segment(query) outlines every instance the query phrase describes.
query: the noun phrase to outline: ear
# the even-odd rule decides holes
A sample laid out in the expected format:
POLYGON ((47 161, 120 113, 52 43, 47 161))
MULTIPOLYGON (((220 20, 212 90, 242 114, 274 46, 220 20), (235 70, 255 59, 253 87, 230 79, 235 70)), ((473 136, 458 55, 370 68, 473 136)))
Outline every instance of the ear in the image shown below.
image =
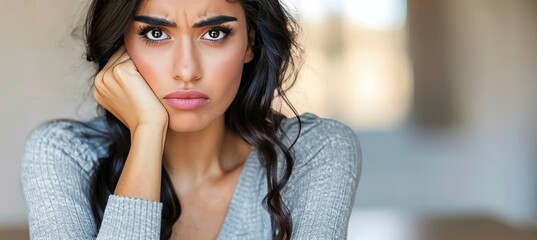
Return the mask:
POLYGON ((255 32, 254 30, 250 30, 248 35, 249 39, 248 47, 245 54, 244 61, 245 64, 251 61, 254 57, 254 53, 253 49, 255 42, 255 32))

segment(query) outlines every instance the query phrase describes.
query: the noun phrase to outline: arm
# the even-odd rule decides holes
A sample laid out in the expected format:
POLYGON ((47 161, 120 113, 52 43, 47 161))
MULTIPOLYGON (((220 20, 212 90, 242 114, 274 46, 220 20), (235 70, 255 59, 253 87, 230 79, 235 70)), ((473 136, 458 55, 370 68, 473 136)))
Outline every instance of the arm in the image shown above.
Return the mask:
POLYGON ((160 223, 162 204, 158 202, 112 195, 105 210, 105 217, 98 236, 92 213, 89 197, 89 185, 91 175, 97 161, 95 152, 81 137, 69 129, 74 127, 70 122, 54 122, 45 125, 36 130, 28 139, 22 161, 21 178, 24 196, 28 210, 28 214, 31 239, 96 239, 118 239, 119 235, 123 239, 137 238, 148 239, 158 239, 160 234, 160 223))
POLYGON ((331 124, 325 123, 313 136, 307 137, 311 140, 308 149, 302 151, 306 152, 298 162, 307 162, 295 169, 288 200, 293 220, 293 228, 292 239, 346 239, 348 224, 360 175, 361 163, 361 152, 356 135, 351 129, 337 122, 330 122, 331 124))
POLYGON ((101 106, 111 113, 130 130, 131 140, 131 147, 114 193, 118 195, 155 201, 160 201, 161 175, 163 148, 168 125, 168 114, 164 108, 136 68, 124 46, 118 49, 95 78, 94 98, 101 106))
POLYGON ((160 193, 161 163, 164 140, 166 129, 162 127, 150 125, 145 125, 137 128, 132 132, 132 144, 125 164, 115 189, 114 194, 110 196, 106 207, 101 226, 98 239, 117 239, 120 235, 122 239, 160 239, 160 234, 162 203, 160 203, 160 193))
MULTIPOLYGON (((113 195, 109 197, 97 239, 159 239, 162 206, 160 202, 161 162, 168 117, 164 108, 136 69, 125 48, 121 47, 110 59, 104 68, 96 75, 95 82, 94 97, 98 103, 113 114, 130 129, 132 144, 124 167, 113 195)), ((91 147, 84 143, 84 139, 63 125, 49 124, 37 130, 29 139, 23 161, 22 176, 24 192, 29 210, 30 231, 33 238, 44 239, 91 239, 97 235, 90 204, 89 193, 90 176, 94 166, 88 162, 97 162, 91 147)))
POLYGON ((111 113, 124 124, 130 130, 131 140, 131 146, 123 169, 114 190, 114 195, 110 197, 104 213, 100 233, 106 233, 110 238, 132 239, 159 239, 161 218, 159 211, 158 218, 142 219, 137 214, 146 211, 144 201, 148 201, 156 203, 160 202, 162 158, 168 123, 168 115, 165 109, 136 68, 124 46, 121 46, 114 54, 95 78, 94 98, 101 106, 111 113), (139 205, 129 206, 127 199, 139 201, 139 205), (150 224, 150 229, 145 225, 137 225, 141 222, 150 224), (109 209, 111 202, 115 208, 109 209), (138 227, 133 229, 132 226, 138 227))

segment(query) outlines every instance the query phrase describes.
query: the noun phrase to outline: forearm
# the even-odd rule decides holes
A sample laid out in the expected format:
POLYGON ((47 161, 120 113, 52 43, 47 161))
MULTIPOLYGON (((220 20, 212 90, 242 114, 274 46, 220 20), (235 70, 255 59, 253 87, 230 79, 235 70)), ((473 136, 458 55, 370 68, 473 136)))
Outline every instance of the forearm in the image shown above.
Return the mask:
POLYGON ((167 126, 146 124, 138 127, 131 132, 131 147, 123 170, 117 184, 114 194, 117 195, 150 200, 155 201, 160 201, 161 176, 162 162, 162 157, 167 126))

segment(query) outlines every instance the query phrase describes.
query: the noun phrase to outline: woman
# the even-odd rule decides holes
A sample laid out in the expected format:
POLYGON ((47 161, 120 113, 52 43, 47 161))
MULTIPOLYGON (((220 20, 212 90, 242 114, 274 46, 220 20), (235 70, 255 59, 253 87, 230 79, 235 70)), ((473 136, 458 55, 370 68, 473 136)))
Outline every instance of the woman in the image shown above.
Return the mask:
POLYGON ((100 107, 101 116, 87 123, 59 119, 42 125, 28 139, 22 167, 22 183, 29 212, 30 236, 36 239, 333 239, 344 239, 360 172, 360 151, 354 132, 339 122, 307 114, 288 119, 271 107, 275 92, 287 103, 282 86, 289 76, 295 76, 293 60, 296 52, 295 24, 278 0, 195 0, 126 0, 122 1, 94 0, 90 7, 86 23, 87 59, 96 64, 98 70, 94 80, 94 96, 100 107))

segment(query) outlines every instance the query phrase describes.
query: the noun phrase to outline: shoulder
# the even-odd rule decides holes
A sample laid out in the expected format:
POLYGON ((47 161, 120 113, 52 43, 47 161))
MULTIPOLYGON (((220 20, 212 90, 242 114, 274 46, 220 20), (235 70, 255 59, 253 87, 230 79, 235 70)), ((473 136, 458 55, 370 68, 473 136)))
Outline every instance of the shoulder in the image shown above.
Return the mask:
POLYGON ((287 119, 282 122, 282 131, 284 131, 290 144, 298 136, 297 140, 293 148, 295 155, 296 166, 300 167, 314 161, 318 163, 333 164, 341 163, 357 169, 361 166, 361 150, 357 134, 348 126, 336 120, 318 117, 317 115, 310 113, 300 114, 300 121, 296 118, 291 118, 287 119))
POLYGON ((360 177, 362 157, 360 147, 356 133, 349 127, 337 120, 321 118, 313 114, 308 113, 300 116, 300 121, 296 119, 287 119, 281 127, 289 139, 294 139, 299 131, 301 133, 292 149, 295 157, 295 163, 283 194, 287 206, 290 210, 293 220, 293 237, 299 239, 344 239, 346 235, 347 225, 360 177))
POLYGON ((85 122, 70 120, 53 120, 42 124, 35 128, 27 139, 23 158, 21 162, 21 171, 20 178, 22 191, 28 210, 30 233, 35 238, 57 239, 59 235, 80 239, 96 234, 96 230, 92 219, 90 199, 90 181, 98 163, 101 155, 106 147, 106 138, 102 126, 95 120, 85 122))
POLYGON ((300 135, 299 139, 302 142, 315 139, 319 137, 326 141, 337 140, 337 141, 346 140, 354 142, 358 142, 355 132, 348 126, 334 119, 323 118, 311 113, 304 113, 297 118, 295 117, 286 119, 282 121, 281 128, 290 138, 297 135, 300 129, 300 135))
POLYGON ((60 165, 66 163, 61 161, 74 161, 86 171, 92 170, 99 158, 106 154, 107 142, 105 135, 105 126, 102 118, 96 118, 85 122, 81 121, 62 119, 51 120, 40 125, 33 130, 27 139, 24 153, 23 166, 28 165, 43 164, 60 165))

